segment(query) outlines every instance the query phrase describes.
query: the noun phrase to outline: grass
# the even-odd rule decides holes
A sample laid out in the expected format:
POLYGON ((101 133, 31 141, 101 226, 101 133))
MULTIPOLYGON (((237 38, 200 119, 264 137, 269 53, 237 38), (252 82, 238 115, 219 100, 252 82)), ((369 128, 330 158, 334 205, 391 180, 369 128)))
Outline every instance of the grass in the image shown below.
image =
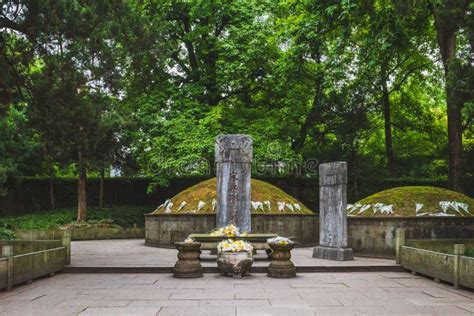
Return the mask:
MULTIPOLYGON (((266 204, 259 208, 255 209, 251 206, 251 213, 278 214, 313 214, 313 212, 297 200, 275 186, 261 180, 251 179, 251 201, 258 202, 270 201, 270 210, 266 204), (299 204, 300 210, 294 209, 292 210, 286 207, 281 212, 278 208, 278 202, 292 205, 299 204)), ((216 196, 216 178, 212 178, 201 182, 185 190, 170 199, 173 204, 171 211, 172 214, 183 214, 187 213, 210 214, 217 213, 212 208, 212 203, 216 196), (205 203, 203 207, 198 210, 198 203, 201 201, 205 203), (183 207, 180 208, 183 202, 186 202, 183 207)), ((153 214, 163 214, 166 208, 163 207, 154 211, 153 214)))
MULTIPOLYGON (((19 216, 7 216, 0 219, 0 229, 14 230, 19 229, 27 230, 32 229, 53 229, 58 228, 66 224, 74 223, 76 221, 77 213, 76 209, 71 208, 69 209, 59 209, 53 212, 40 212, 30 213, 19 216)), ((144 227, 144 214, 150 212, 151 206, 116 206, 105 208, 88 208, 87 218, 87 222, 91 224, 106 220, 125 228, 132 227, 135 223, 139 227, 144 227)))
MULTIPOLYGON (((405 186, 382 191, 356 202, 363 205, 381 203, 387 205, 393 205, 394 216, 405 216, 412 217, 416 216, 416 203, 423 204, 423 208, 418 213, 437 213, 441 211, 439 204, 440 201, 453 201, 467 203, 471 215, 463 212, 462 216, 474 216, 474 199, 460 193, 441 188, 426 186, 405 186)), ((373 216, 381 216, 380 212, 374 215, 371 208, 358 216, 372 217, 373 216)), ((448 213, 460 216, 451 208, 448 213)))

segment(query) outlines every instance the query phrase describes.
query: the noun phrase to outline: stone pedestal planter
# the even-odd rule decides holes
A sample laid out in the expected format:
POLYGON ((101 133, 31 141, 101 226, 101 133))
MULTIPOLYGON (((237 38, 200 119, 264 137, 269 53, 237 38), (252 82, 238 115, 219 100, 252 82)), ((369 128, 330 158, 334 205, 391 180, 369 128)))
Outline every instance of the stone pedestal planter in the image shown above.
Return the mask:
POLYGON ((253 258, 252 253, 248 252, 219 252, 218 254, 217 263, 222 275, 224 276, 231 275, 235 278, 240 278, 244 275, 249 273, 251 266, 253 263, 253 258))
POLYGON ((203 276, 202 267, 199 260, 201 251, 200 252, 201 243, 194 242, 192 243, 176 242, 175 245, 178 250, 178 260, 174 267, 174 277, 179 278, 195 278, 203 276))
POLYGON ((294 244, 290 243, 287 244, 269 243, 269 245, 272 251, 271 256, 271 261, 269 265, 267 275, 274 278, 291 278, 296 276, 296 270, 295 266, 290 259, 291 259, 291 255, 290 251, 294 248, 294 244))

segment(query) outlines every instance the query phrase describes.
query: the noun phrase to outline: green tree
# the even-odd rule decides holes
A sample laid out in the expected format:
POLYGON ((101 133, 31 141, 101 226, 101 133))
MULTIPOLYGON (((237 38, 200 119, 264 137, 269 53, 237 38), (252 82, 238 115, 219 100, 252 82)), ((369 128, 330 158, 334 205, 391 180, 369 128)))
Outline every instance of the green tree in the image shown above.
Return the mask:
POLYGON ((474 8, 471 0, 450 0, 448 1, 428 1, 430 10, 433 16, 437 33, 437 39, 445 73, 445 80, 448 126, 448 143, 449 163, 448 178, 450 187, 454 190, 462 191, 462 180, 463 176, 462 159, 463 154, 462 109, 466 102, 473 98, 472 89, 472 85, 469 91, 465 91, 463 73, 467 69, 472 72, 472 54, 474 53, 472 43, 460 40, 459 35, 463 30, 472 18, 474 8), (462 52, 470 44, 470 54, 462 54, 462 52))
POLYGON ((127 12, 126 6, 110 1, 11 1, 1 1, 2 13, 0 20, 0 29, 5 29, 4 34, 15 32, 27 39, 34 52, 33 58, 38 66, 31 78, 30 88, 32 96, 30 111, 32 123, 47 145, 48 151, 56 160, 77 162, 78 178, 78 221, 86 219, 86 181, 88 164, 104 135, 104 117, 107 113, 108 98, 119 93, 115 84, 119 78, 118 60, 120 56, 117 38, 120 31, 121 20, 127 12))

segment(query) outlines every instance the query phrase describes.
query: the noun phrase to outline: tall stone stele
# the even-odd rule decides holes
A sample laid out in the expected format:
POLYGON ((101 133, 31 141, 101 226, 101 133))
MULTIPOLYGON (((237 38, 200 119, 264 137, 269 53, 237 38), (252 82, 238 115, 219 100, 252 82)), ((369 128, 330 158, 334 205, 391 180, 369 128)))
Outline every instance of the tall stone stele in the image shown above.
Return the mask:
POLYGON ((353 260, 353 253, 352 249, 347 247, 347 213, 346 209, 347 203, 347 162, 333 162, 319 165, 320 206, 320 237, 319 246, 314 247, 313 257, 318 258, 341 261, 349 260, 353 260))
POLYGON ((251 198, 251 167, 253 144, 251 137, 247 135, 233 134, 235 135, 221 135, 216 137, 215 144, 215 162, 217 182, 216 192, 217 208, 217 227, 223 227, 232 222, 239 227, 241 232, 251 232, 251 216, 250 212, 251 198))

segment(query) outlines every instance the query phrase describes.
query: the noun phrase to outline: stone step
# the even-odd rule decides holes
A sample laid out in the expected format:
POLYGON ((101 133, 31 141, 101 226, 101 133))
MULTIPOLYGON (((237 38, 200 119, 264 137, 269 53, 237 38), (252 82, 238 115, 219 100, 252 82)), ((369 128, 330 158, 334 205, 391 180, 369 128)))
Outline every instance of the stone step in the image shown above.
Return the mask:
MULTIPOLYGON (((67 266, 61 271, 64 273, 169 273, 173 273, 173 267, 155 267, 133 266, 122 267, 114 266, 102 266, 98 267, 90 266, 67 266)), ((395 264, 393 265, 370 265, 362 266, 364 265, 350 266, 297 266, 296 269, 297 273, 306 273, 323 272, 327 273, 332 272, 403 272, 406 270, 400 265, 395 264)), ((251 273, 267 273, 267 266, 255 266, 251 268, 251 273)), ((218 268, 213 266, 203 266, 203 273, 218 273, 220 272, 218 268)))

